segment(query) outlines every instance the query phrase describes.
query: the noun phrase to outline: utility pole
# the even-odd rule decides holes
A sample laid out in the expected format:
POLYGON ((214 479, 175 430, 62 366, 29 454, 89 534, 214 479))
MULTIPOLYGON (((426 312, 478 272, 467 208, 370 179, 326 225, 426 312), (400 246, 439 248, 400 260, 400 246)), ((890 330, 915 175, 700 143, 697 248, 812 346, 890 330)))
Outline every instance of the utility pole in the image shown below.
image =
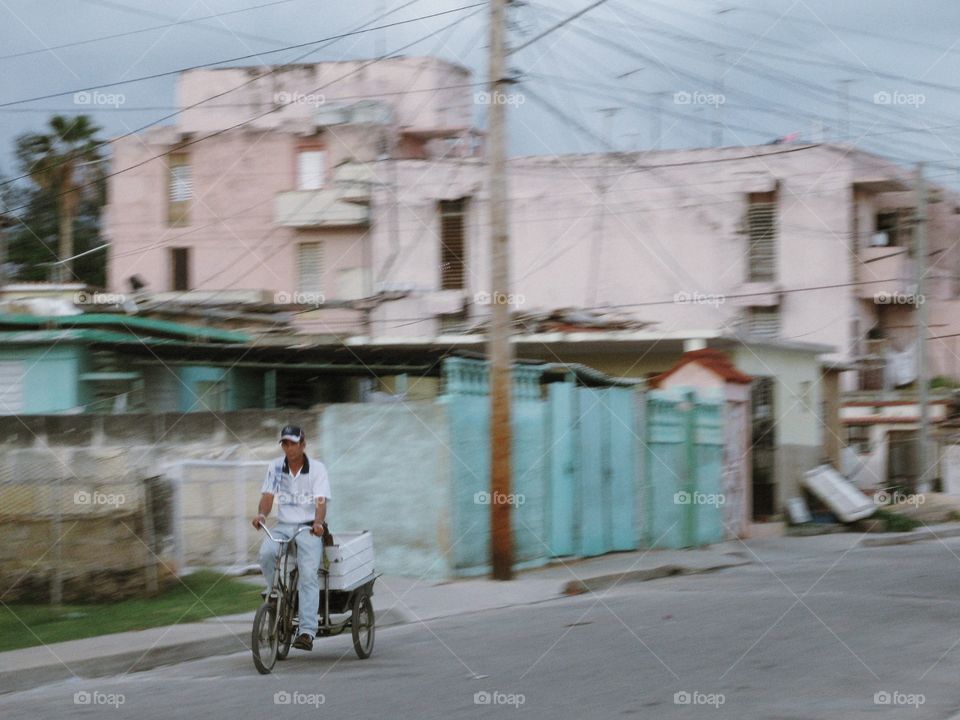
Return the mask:
POLYGON ((916 455, 919 468, 917 475, 917 491, 927 493, 930 489, 928 455, 929 418, 928 397, 929 384, 926 351, 928 315, 926 299, 924 293, 924 280, 927 269, 927 238, 926 234, 927 212, 927 194, 924 177, 924 166, 922 162, 917 164, 916 173, 916 214, 914 224, 914 264, 915 282, 914 295, 916 323, 916 340, 917 376, 920 423, 920 430, 916 455))
POLYGON ((491 486, 490 499, 492 578, 498 580, 510 580, 513 576, 513 551, 510 495, 511 489, 511 451, 512 447, 511 410, 512 349, 510 343, 511 332, 508 301, 509 279, 508 205, 506 182, 506 158, 505 97, 509 82, 506 77, 505 56, 505 33, 507 0, 491 0, 489 74, 490 103, 488 117, 489 149, 489 192, 491 237, 491 313, 488 342, 490 396, 491 486))
MULTIPOLYGON (((714 119, 712 143, 714 147, 722 147, 724 140, 724 118, 723 107, 725 103, 725 96, 726 58, 725 53, 721 50, 716 57, 717 64, 716 69, 715 91, 717 102, 714 109, 714 119)), ((732 12, 734 8, 723 8, 719 2, 715 12, 718 17, 721 30, 721 42, 725 41, 727 35, 725 18, 728 13, 732 12)))
POLYGON ((723 143, 723 111, 724 99, 725 57, 725 53, 719 52, 716 57, 717 67, 717 74, 715 84, 715 94, 716 104, 714 110, 714 115, 712 147, 722 147, 723 143))

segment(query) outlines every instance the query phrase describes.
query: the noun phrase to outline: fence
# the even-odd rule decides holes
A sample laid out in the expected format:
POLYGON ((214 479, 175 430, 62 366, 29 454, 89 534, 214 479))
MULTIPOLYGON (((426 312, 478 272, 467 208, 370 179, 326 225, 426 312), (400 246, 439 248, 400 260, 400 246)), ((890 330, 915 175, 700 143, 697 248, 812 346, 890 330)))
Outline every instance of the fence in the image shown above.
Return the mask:
POLYGON ((7 602, 70 602, 115 599, 155 593, 174 578, 169 556, 171 529, 170 487, 161 477, 146 477, 146 468, 133 467, 123 452, 62 449, 10 449, 0 460, 0 524, 4 529, 4 540, 0 545, 0 600, 7 602))
MULTIPOLYGON (((374 533, 378 571, 435 579, 485 573, 489 565, 489 502, 512 502, 516 566, 536 566, 559 556, 586 556, 646 546, 681 547, 717 542, 725 536, 723 469, 724 416, 722 404, 676 390, 644 392, 616 383, 585 385, 573 372, 544 385, 544 366, 524 366, 515 371, 513 401, 513 498, 497 499, 489 497, 489 404, 484 363, 460 358, 444 363, 444 393, 436 400, 367 404, 336 404, 300 416, 300 423, 312 429, 307 452, 327 465, 334 495, 329 512, 333 532, 366 529, 374 533)), ((262 536, 251 526, 268 460, 190 460, 181 440, 146 446, 143 460, 131 462, 131 450, 112 447, 12 449, 0 456, 0 520, 6 531, 0 547, 1 599, 69 600, 120 597, 157 591, 174 571, 203 566, 238 572, 254 567, 262 536)), ((243 416, 246 451, 274 455, 276 436, 263 430, 277 413, 243 416)), ((202 452, 210 453, 223 446, 204 442, 202 452)))

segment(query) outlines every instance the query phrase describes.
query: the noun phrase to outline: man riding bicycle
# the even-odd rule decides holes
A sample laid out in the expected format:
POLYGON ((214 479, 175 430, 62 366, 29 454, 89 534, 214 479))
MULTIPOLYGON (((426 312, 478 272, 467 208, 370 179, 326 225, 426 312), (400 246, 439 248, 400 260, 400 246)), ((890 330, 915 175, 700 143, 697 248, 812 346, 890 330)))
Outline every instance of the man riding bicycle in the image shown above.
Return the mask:
MULTIPOLYGON (((331 493, 326 468, 320 461, 309 459, 305 452, 305 436, 301 427, 289 425, 282 428, 280 442, 285 456, 270 463, 262 488, 257 516, 253 520, 253 526, 259 529, 271 510, 276 499, 278 524, 271 532, 290 539, 299 527, 310 525, 311 533, 303 532, 296 535, 299 601, 299 633, 292 645, 298 649, 311 650, 318 626, 320 584, 318 575, 323 553, 326 512, 331 493)), ((277 543, 267 537, 261 546, 259 554, 260 567, 268 583, 267 594, 271 592, 277 552, 277 543)))

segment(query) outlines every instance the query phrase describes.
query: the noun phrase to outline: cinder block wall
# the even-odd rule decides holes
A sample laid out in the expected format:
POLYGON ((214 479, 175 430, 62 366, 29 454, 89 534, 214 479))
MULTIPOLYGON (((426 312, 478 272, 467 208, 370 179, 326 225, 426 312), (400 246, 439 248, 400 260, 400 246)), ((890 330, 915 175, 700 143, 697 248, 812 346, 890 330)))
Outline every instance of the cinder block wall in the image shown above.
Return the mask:
POLYGON ((447 423, 442 406, 428 400, 378 404, 337 404, 307 412, 243 411, 220 413, 0 417, 0 521, 18 524, 0 551, 0 578, 11 583, 47 551, 32 576, 47 578, 58 569, 81 593, 90 591, 97 573, 108 572, 114 580, 100 582, 106 597, 147 591, 147 579, 188 566, 240 567, 254 564, 263 535, 250 526, 268 461, 281 455, 276 441, 282 424, 298 422, 307 432, 307 453, 328 465, 333 497, 328 518, 334 531, 370 529, 374 534, 378 571, 437 579, 449 576, 447 552, 451 543, 447 423), (160 477, 152 498, 156 557, 143 545, 147 504, 145 478, 160 477), (61 535, 68 540, 59 549, 55 539, 61 535))

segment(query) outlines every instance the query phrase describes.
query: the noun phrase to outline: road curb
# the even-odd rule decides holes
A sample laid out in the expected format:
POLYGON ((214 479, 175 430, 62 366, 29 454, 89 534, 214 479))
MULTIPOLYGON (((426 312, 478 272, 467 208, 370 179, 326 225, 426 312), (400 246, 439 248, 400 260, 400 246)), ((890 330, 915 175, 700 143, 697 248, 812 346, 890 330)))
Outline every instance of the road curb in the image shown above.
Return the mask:
POLYGON ((49 683, 69 680, 75 677, 92 678, 114 676, 153 669, 159 667, 213 656, 230 654, 250 649, 245 637, 228 634, 222 637, 188 641, 149 649, 145 652, 137 650, 82 660, 66 664, 59 660, 50 665, 5 671, 0 671, 0 694, 29 690, 49 683))
POLYGON ((960 527, 952 527, 950 528, 943 528, 935 531, 927 528, 919 529, 905 535, 899 535, 895 537, 884 537, 866 538, 860 544, 864 546, 875 547, 898 545, 947 538, 960 537, 960 527))
POLYGON ((607 589, 619 585, 630 583, 644 582, 673 576, 702 574, 745 565, 751 564, 751 560, 727 563, 701 567, 694 567, 672 564, 664 565, 649 569, 630 571, 623 573, 615 573, 570 581, 564 584, 561 590, 561 595, 575 595, 607 589))

